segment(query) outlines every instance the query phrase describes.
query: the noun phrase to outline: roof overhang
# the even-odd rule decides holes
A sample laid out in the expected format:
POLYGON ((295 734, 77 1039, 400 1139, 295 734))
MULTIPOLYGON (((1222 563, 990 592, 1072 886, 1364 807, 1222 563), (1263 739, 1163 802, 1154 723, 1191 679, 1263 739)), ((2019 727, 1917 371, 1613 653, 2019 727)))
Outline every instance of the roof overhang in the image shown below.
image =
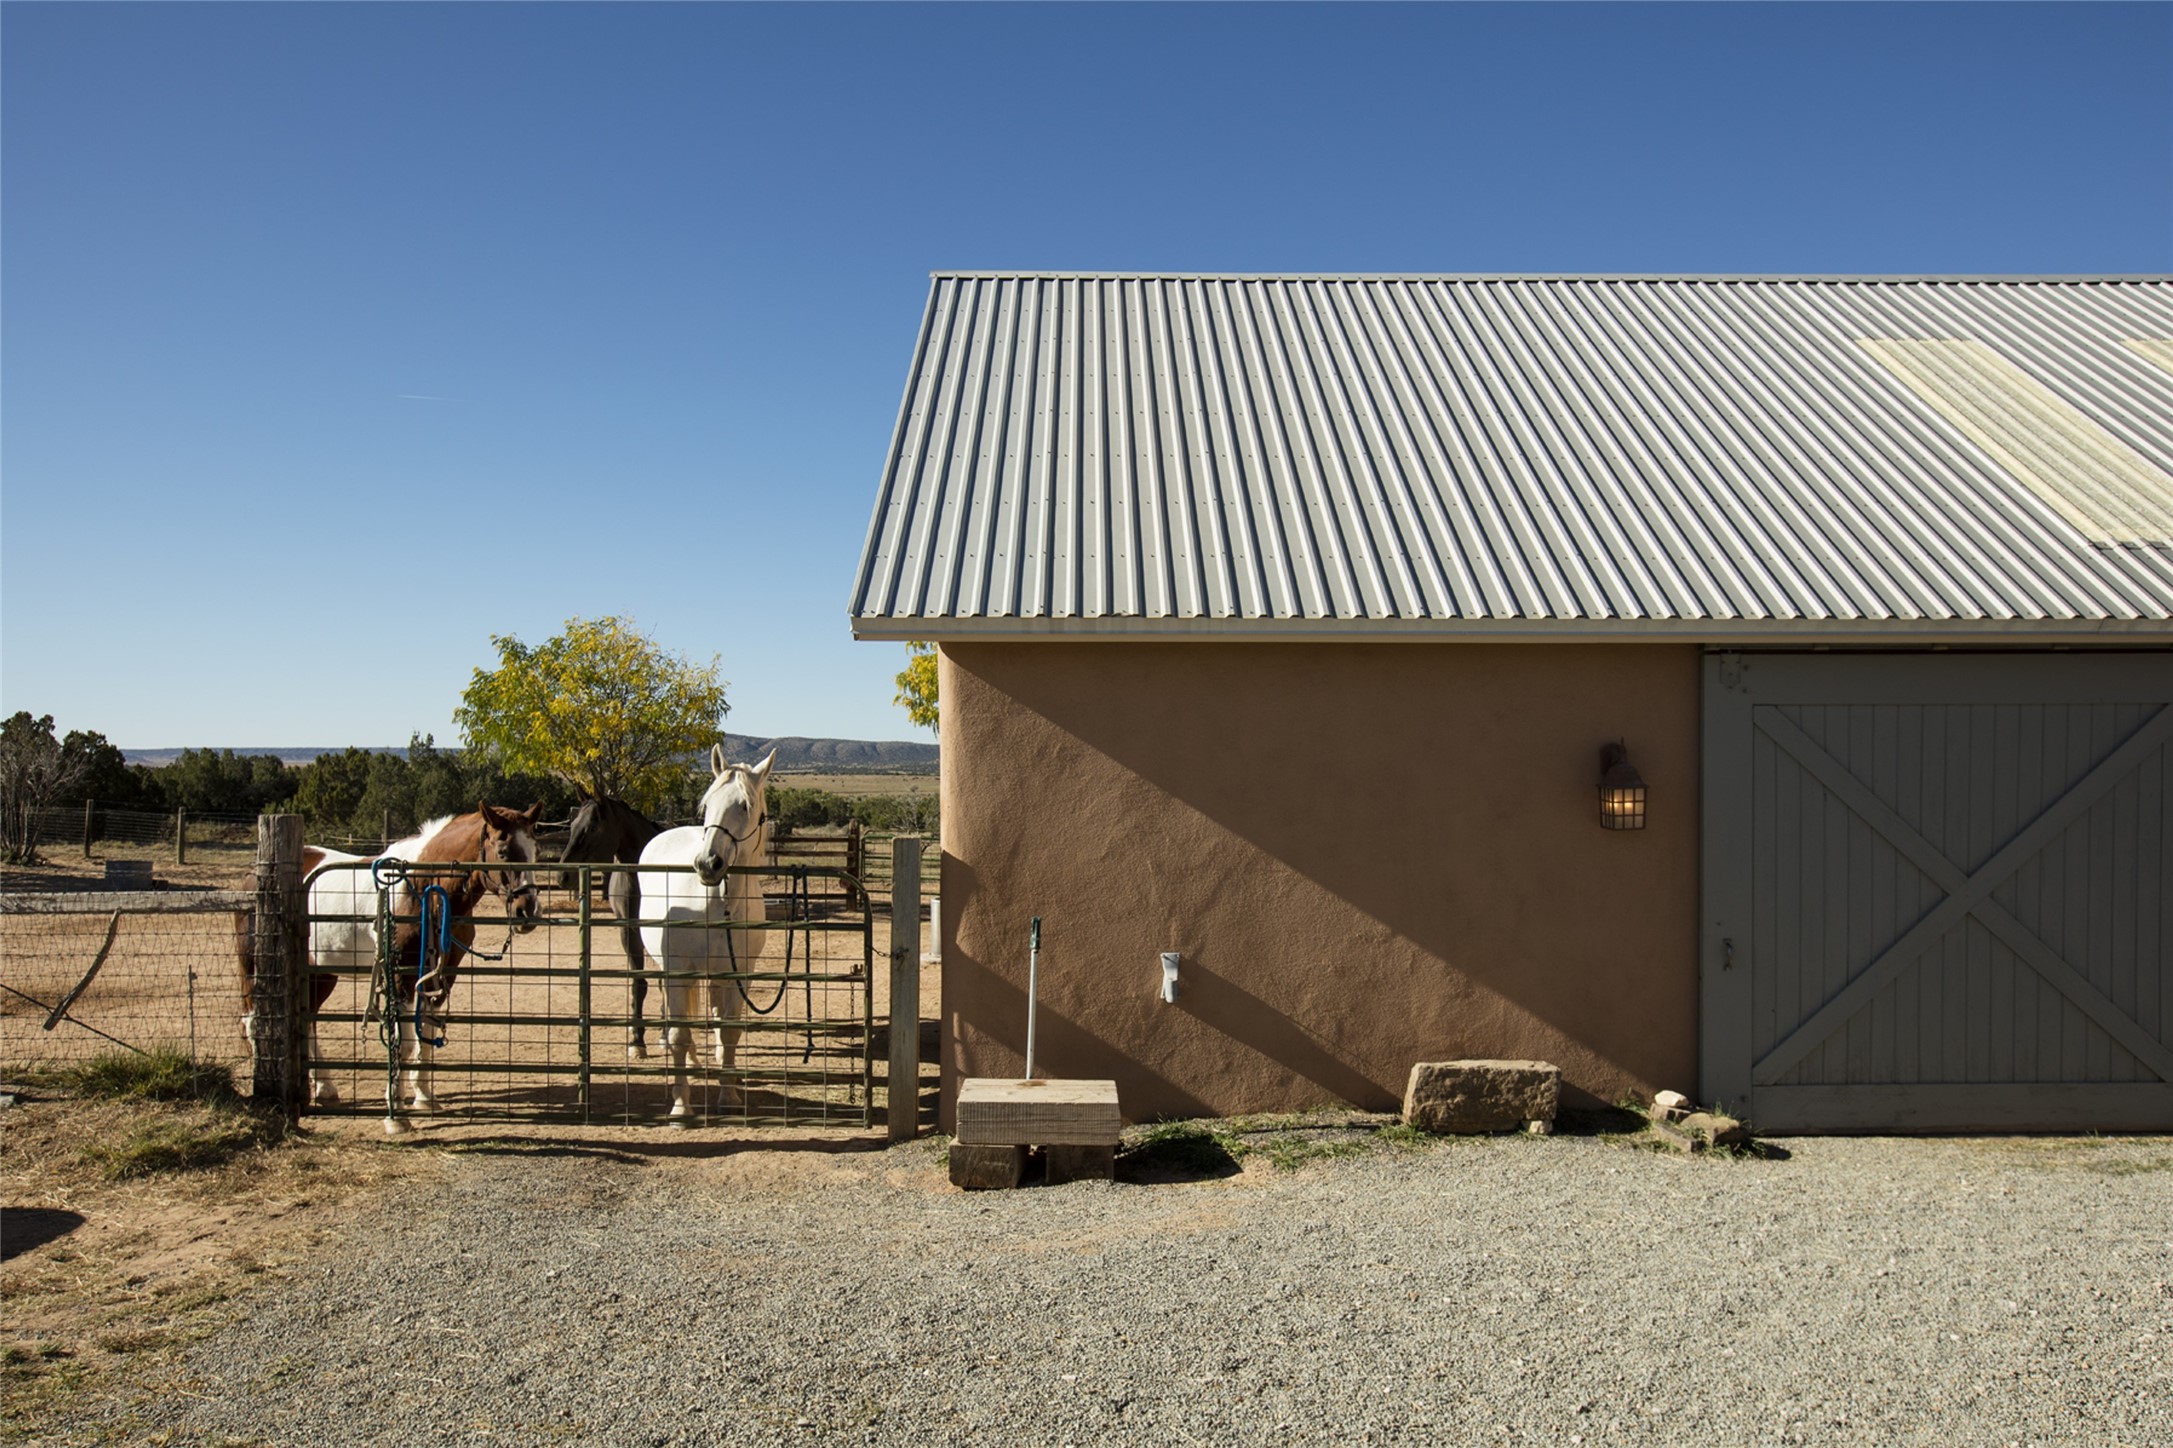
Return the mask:
POLYGON ((1785 619, 1699 620, 1543 620, 1509 619, 1439 620, 1366 619, 1094 618, 1005 618, 965 619, 857 618, 851 621, 855 639, 866 641, 1200 641, 1235 642, 1685 643, 1747 647, 1798 647, 1823 644, 1887 647, 2108 645, 2173 647, 2173 622, 2161 619, 2077 620, 1819 620, 1785 619))

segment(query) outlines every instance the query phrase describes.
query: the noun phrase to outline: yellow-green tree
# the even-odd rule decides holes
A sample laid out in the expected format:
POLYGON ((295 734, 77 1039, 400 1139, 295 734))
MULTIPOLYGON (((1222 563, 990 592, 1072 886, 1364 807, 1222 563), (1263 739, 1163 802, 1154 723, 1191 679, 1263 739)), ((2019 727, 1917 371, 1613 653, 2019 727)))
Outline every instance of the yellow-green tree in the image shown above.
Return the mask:
POLYGON ((935 644, 923 641, 910 641, 908 666, 895 677, 897 691, 893 702, 905 708, 912 724, 934 730, 939 726, 938 677, 938 658, 935 644))
POLYGON ((511 636, 492 636, 499 667, 476 670, 454 715, 468 747, 489 752, 506 771, 553 775, 594 793, 648 805, 680 782, 691 756, 702 755, 718 740, 728 706, 717 659, 700 668, 658 646, 627 619, 613 616, 594 619, 570 618, 561 634, 534 648, 511 636))

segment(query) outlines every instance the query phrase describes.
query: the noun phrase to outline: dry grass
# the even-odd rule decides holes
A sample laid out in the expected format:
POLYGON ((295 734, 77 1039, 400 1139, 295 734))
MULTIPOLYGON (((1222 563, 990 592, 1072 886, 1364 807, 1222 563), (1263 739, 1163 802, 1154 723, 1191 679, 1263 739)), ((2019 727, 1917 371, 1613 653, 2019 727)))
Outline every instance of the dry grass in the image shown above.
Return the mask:
POLYGON ((915 772, 843 773, 807 772, 780 772, 774 782, 781 787, 822 790, 847 798, 878 796, 905 796, 917 791, 924 797, 933 800, 939 793, 939 778, 936 774, 915 772))
POLYGON ((10 1085, 20 1103, 5 1110, 6 1154, 0 1180, 10 1254, 0 1272, 6 1326, 0 1329, 0 1440, 44 1442, 67 1435, 74 1406, 125 1372, 130 1391, 188 1390, 173 1380, 178 1349, 239 1313, 251 1287, 337 1248, 365 1199, 392 1184, 432 1179, 441 1159, 436 1152, 383 1149, 363 1138, 331 1132, 284 1133, 232 1097, 162 1101, 155 1090, 101 1098, 41 1083, 10 1085))

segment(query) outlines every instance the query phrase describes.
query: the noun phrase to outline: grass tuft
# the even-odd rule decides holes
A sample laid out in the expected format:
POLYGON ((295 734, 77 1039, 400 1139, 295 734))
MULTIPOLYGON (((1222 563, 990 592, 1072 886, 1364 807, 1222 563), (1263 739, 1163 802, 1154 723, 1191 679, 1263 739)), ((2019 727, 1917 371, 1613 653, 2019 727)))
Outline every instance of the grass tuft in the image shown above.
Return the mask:
POLYGON ((158 1047, 149 1052, 110 1052, 62 1072, 62 1082, 80 1096, 107 1099, 163 1101, 194 1101, 232 1099, 236 1096, 231 1069, 225 1065, 193 1062, 184 1051, 171 1047, 158 1047))
POLYGON ((230 1108, 210 1110, 199 1117, 161 1117, 139 1123, 117 1141, 89 1146, 83 1153, 109 1181, 135 1180, 167 1173, 201 1171, 217 1168, 246 1154, 267 1148, 282 1138, 284 1123, 274 1114, 230 1108))

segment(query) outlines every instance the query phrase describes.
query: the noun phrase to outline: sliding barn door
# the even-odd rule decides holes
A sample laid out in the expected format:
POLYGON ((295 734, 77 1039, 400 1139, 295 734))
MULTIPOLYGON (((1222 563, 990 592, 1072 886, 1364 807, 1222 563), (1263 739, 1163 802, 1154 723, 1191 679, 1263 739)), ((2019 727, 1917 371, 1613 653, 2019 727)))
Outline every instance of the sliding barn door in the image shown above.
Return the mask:
POLYGON ((1706 660, 1701 1090, 1768 1131, 2173 1130, 2173 810, 2173 653, 1997 655, 1714 654, 1706 660))

